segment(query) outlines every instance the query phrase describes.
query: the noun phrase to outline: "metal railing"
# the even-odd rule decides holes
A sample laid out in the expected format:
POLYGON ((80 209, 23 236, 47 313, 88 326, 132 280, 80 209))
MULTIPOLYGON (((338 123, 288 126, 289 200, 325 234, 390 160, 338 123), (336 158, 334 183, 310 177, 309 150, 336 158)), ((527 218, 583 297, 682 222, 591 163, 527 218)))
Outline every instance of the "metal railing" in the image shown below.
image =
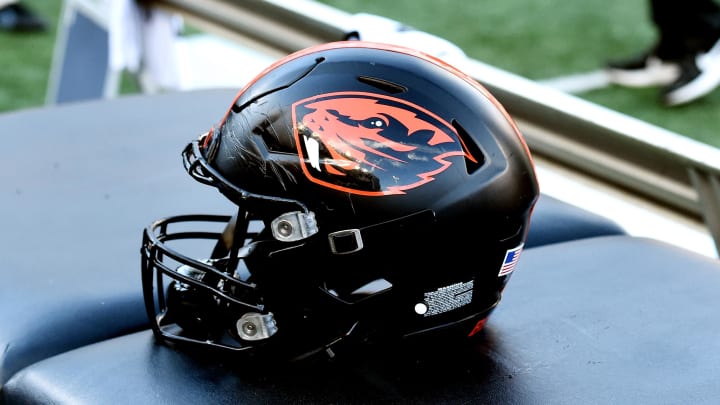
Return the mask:
MULTIPOLYGON (((720 252, 720 150, 576 97, 469 58, 466 66, 459 66, 491 91, 518 123, 533 154, 591 176, 678 212, 691 219, 704 222, 720 252)), ((281 56, 315 44, 343 39, 348 31, 350 15, 331 7, 309 0, 280 1, 276 0, 156 0, 156 5, 178 13, 200 27, 238 41, 275 56, 281 56)))

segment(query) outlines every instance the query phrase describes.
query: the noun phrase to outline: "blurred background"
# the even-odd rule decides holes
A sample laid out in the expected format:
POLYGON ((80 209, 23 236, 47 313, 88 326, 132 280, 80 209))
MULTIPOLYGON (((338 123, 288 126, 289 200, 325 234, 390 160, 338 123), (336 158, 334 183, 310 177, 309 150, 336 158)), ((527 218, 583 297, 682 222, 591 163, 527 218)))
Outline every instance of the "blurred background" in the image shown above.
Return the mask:
MULTIPOLYGON (((580 3, 555 0, 512 0, 473 2, 462 2, 458 0, 401 0, 370 2, 363 0, 322 0, 321 2, 351 13, 369 13, 387 17, 449 40, 462 48, 469 57, 533 80, 544 81, 596 71, 608 60, 632 56, 650 47, 655 39, 654 29, 650 23, 646 1, 606 0, 586 0, 580 3)), ((23 0, 25 4, 47 21, 49 27, 45 32, 29 33, 0 32, 0 114, 19 109, 38 107, 45 104, 48 82, 62 4, 60 0, 23 0)), ((632 89, 614 86, 608 86, 574 93, 581 98, 640 119, 707 144, 720 147, 720 89, 701 99, 681 107, 664 107, 658 101, 658 89, 632 89)), ((123 79, 121 94, 137 92, 132 82, 123 79)))

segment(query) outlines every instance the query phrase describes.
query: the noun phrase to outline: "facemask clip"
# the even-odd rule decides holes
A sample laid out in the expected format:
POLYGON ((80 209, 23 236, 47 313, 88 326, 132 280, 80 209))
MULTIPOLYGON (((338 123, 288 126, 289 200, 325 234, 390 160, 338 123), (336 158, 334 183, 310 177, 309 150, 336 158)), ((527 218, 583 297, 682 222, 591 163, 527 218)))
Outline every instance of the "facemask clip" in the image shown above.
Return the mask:
POLYGON ((264 314, 251 312, 245 314, 237 321, 236 325, 238 336, 244 340, 249 341, 254 341, 266 339, 274 335, 278 329, 272 313, 264 314))
POLYGON ((271 230, 274 238, 279 241, 286 242, 292 242, 304 239, 317 233, 318 229, 314 213, 312 212, 305 212, 295 211, 282 214, 271 222, 271 230))

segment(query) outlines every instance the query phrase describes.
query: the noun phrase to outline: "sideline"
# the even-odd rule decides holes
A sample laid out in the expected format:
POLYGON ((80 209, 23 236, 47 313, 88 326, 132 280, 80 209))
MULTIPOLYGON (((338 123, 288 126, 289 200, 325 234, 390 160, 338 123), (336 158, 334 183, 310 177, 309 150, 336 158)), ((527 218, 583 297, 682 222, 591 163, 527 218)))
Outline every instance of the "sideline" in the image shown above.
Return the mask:
POLYGON ((611 84, 607 74, 603 70, 599 69, 598 70, 546 79, 537 80, 538 83, 551 87, 557 90, 573 94, 581 93, 607 87, 611 84))

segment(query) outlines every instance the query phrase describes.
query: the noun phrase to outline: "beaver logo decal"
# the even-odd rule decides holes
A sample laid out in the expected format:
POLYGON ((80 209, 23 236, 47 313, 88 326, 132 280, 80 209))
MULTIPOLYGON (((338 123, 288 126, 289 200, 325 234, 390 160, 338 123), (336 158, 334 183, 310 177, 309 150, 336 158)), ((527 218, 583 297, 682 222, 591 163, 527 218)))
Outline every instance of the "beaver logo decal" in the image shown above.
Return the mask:
POLYGON ((375 196, 400 194, 434 180, 434 176, 445 170, 453 163, 446 158, 453 156, 464 156, 473 161, 454 128, 442 119, 421 107, 404 100, 376 94, 356 92, 340 92, 315 96, 293 104, 293 119, 296 142, 304 173, 313 182, 332 188, 356 194, 375 196))

